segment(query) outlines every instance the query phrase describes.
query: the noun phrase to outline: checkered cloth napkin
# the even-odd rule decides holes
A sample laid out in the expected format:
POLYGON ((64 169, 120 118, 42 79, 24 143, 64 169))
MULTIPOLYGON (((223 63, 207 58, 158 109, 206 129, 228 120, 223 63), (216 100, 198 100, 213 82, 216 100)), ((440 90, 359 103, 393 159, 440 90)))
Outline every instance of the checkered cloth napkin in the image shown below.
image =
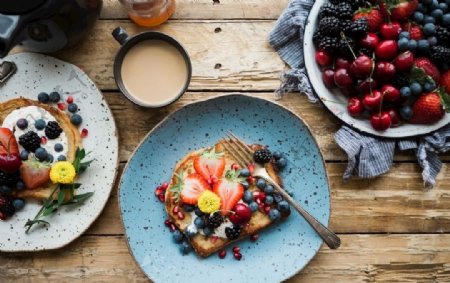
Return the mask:
MULTIPOLYGON (((421 169, 425 188, 430 189, 435 185, 437 176, 443 166, 438 154, 450 150, 450 125, 426 136, 402 140, 375 138, 358 132, 347 126, 343 126, 336 132, 334 137, 336 142, 348 154, 348 166, 344 174, 343 178, 347 180, 355 173, 362 178, 370 178, 378 176, 390 170, 392 165, 396 145, 401 151, 408 150, 414 151, 421 169)), ((304 28, 309 12, 314 4, 314 0, 292 0, 278 20, 269 37, 269 42, 282 58, 292 69, 282 74, 282 84, 276 95, 282 97, 285 92, 298 91, 306 94, 311 103, 317 102, 317 98, 311 86, 305 70, 302 46, 304 28)))

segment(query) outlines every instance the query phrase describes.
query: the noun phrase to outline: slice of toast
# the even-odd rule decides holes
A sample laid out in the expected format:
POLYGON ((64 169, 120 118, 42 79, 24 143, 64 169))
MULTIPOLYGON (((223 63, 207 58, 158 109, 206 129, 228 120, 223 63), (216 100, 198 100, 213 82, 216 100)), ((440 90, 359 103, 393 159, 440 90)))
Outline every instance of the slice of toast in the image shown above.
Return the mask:
MULTIPOLYGON (((67 136, 68 146, 67 161, 71 162, 74 160, 77 148, 82 146, 82 140, 78 129, 71 123, 67 114, 58 109, 45 104, 43 104, 33 100, 22 98, 17 98, 0 103, 0 125, 3 124, 4 119, 13 111, 17 109, 29 106, 36 106, 44 109, 50 113, 56 120, 67 136)), ((20 190, 22 191, 15 190, 15 194, 17 197, 37 199, 40 200, 48 198, 55 187, 50 181, 48 184, 40 188, 29 190, 20 190)))
MULTIPOLYGON (((207 237, 199 233, 189 239, 190 243, 197 254, 203 257, 206 257, 222 249, 231 243, 249 236, 271 225, 272 222, 265 212, 258 210, 253 213, 250 220, 247 225, 243 226, 239 238, 233 241, 226 238, 214 237, 215 238, 207 237)), ((165 207, 170 219, 177 227, 180 231, 184 233, 193 220, 194 214, 185 213, 185 218, 182 220, 178 219, 177 215, 173 212, 173 208, 178 205, 173 200, 173 196, 169 189, 166 190, 165 207)), ((169 185, 169 188, 177 182, 177 177, 174 175, 184 171, 187 175, 194 172, 193 162, 196 157, 204 152, 208 148, 204 148, 190 153, 188 154, 176 164, 173 176, 169 185)), ((236 163, 232 156, 225 149, 220 143, 215 145, 217 153, 224 151, 226 163, 225 168, 230 168, 231 164, 236 163)), ((266 169, 270 176, 280 185, 282 185, 282 181, 271 163, 266 163, 266 169)), ((262 147, 258 145, 249 146, 254 150, 261 148, 262 147)), ((258 190, 255 185, 250 185, 249 190, 258 190)))

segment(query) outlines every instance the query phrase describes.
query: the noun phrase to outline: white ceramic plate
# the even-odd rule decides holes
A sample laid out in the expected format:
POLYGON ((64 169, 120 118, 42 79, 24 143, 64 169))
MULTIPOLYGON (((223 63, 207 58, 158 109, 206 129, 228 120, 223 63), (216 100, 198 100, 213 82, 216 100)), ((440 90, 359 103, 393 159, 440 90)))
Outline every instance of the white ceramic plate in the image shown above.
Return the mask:
POLYGON ((362 132, 368 133, 377 136, 389 138, 401 138, 427 134, 436 130, 450 123, 450 116, 447 112, 442 119, 433 125, 425 125, 403 124, 401 126, 390 128, 385 131, 377 131, 372 128, 368 119, 360 119, 350 116, 347 111, 347 99, 338 89, 330 90, 323 84, 321 69, 315 61, 315 48, 312 39, 313 35, 318 23, 317 19, 320 7, 328 0, 316 0, 314 5, 311 11, 305 28, 304 43, 304 56, 307 73, 313 87, 319 98, 328 109, 337 117, 345 123, 354 128, 362 132))
POLYGON ((118 159, 118 141, 115 123, 111 112, 103 96, 95 85, 81 69, 69 63, 47 56, 31 53, 21 53, 5 57, 2 61, 13 61, 17 66, 17 72, 4 86, 0 87, 0 102, 21 96, 36 100, 39 92, 50 92, 56 90, 65 98, 70 95, 74 96, 74 101, 80 108, 80 114, 83 118, 83 124, 79 127, 88 129, 89 133, 83 141, 83 145, 87 152, 91 151, 88 157, 96 159, 80 177, 79 182, 83 184, 78 193, 94 191, 94 195, 81 206, 63 209, 48 219, 51 224, 46 227, 36 226, 26 235, 24 225, 29 218, 33 218, 40 208, 40 203, 28 201, 24 209, 5 221, 0 221, 0 251, 5 252, 33 251, 54 249, 62 247, 79 237, 95 220, 99 216, 109 197, 117 173, 118 159))

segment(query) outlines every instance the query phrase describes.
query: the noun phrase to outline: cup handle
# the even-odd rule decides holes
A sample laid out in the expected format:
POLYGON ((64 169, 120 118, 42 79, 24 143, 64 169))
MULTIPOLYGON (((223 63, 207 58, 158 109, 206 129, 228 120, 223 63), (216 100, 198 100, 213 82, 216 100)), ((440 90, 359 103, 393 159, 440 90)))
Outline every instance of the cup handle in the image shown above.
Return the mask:
POLYGON ((129 35, 128 34, 121 26, 117 27, 113 30, 112 35, 116 40, 117 41, 122 45, 129 39, 129 35))

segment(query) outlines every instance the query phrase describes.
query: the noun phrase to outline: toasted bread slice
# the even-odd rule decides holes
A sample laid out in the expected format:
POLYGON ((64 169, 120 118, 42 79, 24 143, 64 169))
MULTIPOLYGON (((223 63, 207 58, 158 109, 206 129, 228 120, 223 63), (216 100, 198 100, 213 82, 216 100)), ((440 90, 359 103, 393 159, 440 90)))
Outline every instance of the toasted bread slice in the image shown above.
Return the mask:
MULTIPOLYGON (((189 239, 190 243, 197 254, 203 257, 207 257, 213 253, 220 250, 231 243, 249 236, 271 225, 272 223, 268 216, 259 210, 253 213, 248 225, 243 226, 240 236, 237 240, 232 241, 226 238, 219 238, 215 237, 214 240, 199 233, 189 239)), ((177 204, 174 203, 172 194, 168 188, 168 190, 166 190, 165 207, 170 219, 177 227, 181 232, 185 232, 186 228, 191 224, 193 220, 191 214, 186 213, 183 220, 178 219, 176 215, 173 213, 173 209, 177 204)), ((179 173, 183 171, 187 174, 193 173, 194 171, 193 163, 195 158, 206 150, 205 148, 192 152, 187 155, 177 163, 169 187, 170 188, 178 180, 174 173, 179 173)), ((226 163, 225 168, 230 168, 231 164, 236 162, 220 143, 215 145, 216 151, 225 153, 225 157, 226 163)), ((266 169, 270 176, 280 185, 282 185, 282 180, 276 172, 271 163, 266 164, 266 169)), ((253 145, 250 147, 254 150, 262 147, 258 145, 253 145)), ((253 185, 248 190, 255 190, 257 186, 253 185)))
MULTIPOLYGON (((40 103, 36 101, 23 98, 17 98, 0 103, 0 126, 6 117, 13 111, 17 109, 29 106, 36 106, 44 109, 50 113, 56 120, 67 136, 68 146, 67 161, 71 162, 74 160, 77 148, 82 146, 82 140, 78 129, 71 123, 69 118, 66 113, 63 112, 58 109, 45 104, 40 103)), ((54 188, 54 186, 50 181, 47 185, 37 189, 29 190, 16 191, 16 196, 24 198, 29 198, 41 200, 49 197, 54 188)))

